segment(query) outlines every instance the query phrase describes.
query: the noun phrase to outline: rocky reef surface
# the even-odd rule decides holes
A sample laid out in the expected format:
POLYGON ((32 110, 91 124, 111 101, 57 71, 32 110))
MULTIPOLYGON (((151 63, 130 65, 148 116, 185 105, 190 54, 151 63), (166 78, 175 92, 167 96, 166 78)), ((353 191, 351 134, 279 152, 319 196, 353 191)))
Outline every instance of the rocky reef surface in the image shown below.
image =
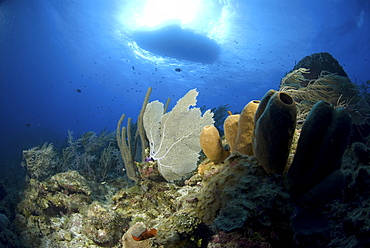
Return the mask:
MULTIPOLYGON (((344 176, 344 182, 341 188, 328 190, 320 199, 316 197, 306 197, 304 201, 299 202, 292 197, 284 185, 284 175, 268 175, 254 157, 235 155, 230 157, 223 163, 215 164, 206 159, 192 177, 185 181, 181 185, 166 182, 158 177, 154 180, 145 177, 140 183, 133 186, 123 179, 115 178, 101 183, 88 180, 76 171, 71 170, 51 176, 41 181, 34 179, 27 180, 25 189, 22 195, 22 201, 18 203, 12 224, 5 215, 1 214, 2 241, 20 238, 21 242, 8 243, 7 247, 283 247, 364 247, 369 244, 369 200, 370 149, 365 143, 355 142, 345 152, 340 170, 344 176), (155 234, 140 238, 135 240, 133 235, 125 234, 137 223, 142 223, 145 227, 143 233, 155 228, 155 234)), ((153 161, 141 165, 143 171, 153 172, 153 161)))

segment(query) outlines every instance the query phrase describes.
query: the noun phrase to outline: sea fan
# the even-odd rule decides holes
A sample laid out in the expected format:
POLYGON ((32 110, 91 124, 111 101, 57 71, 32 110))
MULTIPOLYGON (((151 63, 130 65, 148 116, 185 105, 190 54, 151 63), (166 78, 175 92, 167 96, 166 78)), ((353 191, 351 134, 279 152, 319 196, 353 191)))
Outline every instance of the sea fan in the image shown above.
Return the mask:
POLYGON ((144 120, 144 128, 149 141, 150 151, 150 157, 157 161, 159 171, 164 178, 168 181, 178 180, 185 176, 196 168, 199 154, 201 149, 199 139, 201 131, 204 126, 213 124, 213 114, 209 109, 202 115, 200 108, 191 107, 196 105, 196 99, 198 92, 194 89, 188 92, 183 98, 181 98, 170 112, 163 114, 163 103, 156 101, 150 102, 147 106, 143 116, 144 120))

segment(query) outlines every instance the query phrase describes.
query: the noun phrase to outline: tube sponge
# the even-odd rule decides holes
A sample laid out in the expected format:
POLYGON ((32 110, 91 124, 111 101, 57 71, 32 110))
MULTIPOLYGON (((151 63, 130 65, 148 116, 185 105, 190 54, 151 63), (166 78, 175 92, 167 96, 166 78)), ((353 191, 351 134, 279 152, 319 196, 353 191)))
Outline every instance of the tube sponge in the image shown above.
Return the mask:
POLYGON ((265 110, 268 103, 271 98, 277 91, 271 89, 264 95, 260 102, 255 114, 255 123, 258 120, 265 110))
POLYGON ((327 103, 319 100, 314 106, 308 116, 302 128, 295 156, 287 174, 286 181, 288 187, 293 194, 297 193, 301 194, 306 192, 325 178, 334 171, 340 169, 341 159, 347 144, 351 129, 351 116, 343 109, 335 109, 327 103))
POLYGON ((221 141, 218 130, 217 129, 214 125, 206 125, 202 130, 200 137, 200 141, 201 147, 204 153, 207 157, 208 158, 215 163, 219 163, 224 161, 230 154, 230 152, 223 149, 221 141))
POLYGON ((224 127, 225 137, 228 143, 230 148, 230 152, 232 153, 235 151, 235 147, 238 130, 239 121, 240 115, 238 114, 233 114, 235 115, 230 115, 225 119, 224 123, 224 127))
POLYGON ((269 90, 262 99, 256 112, 255 121, 254 137, 253 138, 254 152, 261 166, 269 173, 283 174, 288 158, 293 136, 295 130, 297 109, 293 99, 287 94, 283 92, 278 92, 271 90, 269 90))
POLYGON ((241 154, 246 155, 253 156, 253 148, 252 141, 254 126, 254 116, 260 102, 261 101, 253 100, 248 103, 243 109, 240 115, 238 129, 237 137, 236 138, 235 151, 240 153, 241 154))

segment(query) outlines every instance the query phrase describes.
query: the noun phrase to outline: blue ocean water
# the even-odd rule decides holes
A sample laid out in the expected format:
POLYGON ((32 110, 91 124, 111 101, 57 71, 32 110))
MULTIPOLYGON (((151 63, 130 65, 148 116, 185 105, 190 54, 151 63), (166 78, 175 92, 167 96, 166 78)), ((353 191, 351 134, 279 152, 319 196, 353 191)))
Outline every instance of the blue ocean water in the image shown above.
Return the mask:
POLYGON ((281 78, 303 57, 318 52, 329 52, 339 61, 352 81, 359 84, 370 79, 370 1, 364 0, 219 0, 180 1, 178 6, 167 1, 132 0, 120 1, 70 0, 65 1, 51 0, 2 0, 0 4, 0 128, 1 132, 0 147, 0 166, 7 167, 19 163, 22 150, 48 142, 64 142, 67 136, 67 130, 71 130, 77 135, 89 131, 100 132, 104 127, 113 132, 122 113, 135 119, 139 112, 147 87, 153 87, 151 99, 165 102, 168 96, 172 98, 171 106, 190 89, 197 88, 200 93, 197 106, 217 107, 228 103, 232 112, 240 111, 248 101, 261 98, 268 89, 278 89, 281 78), (141 36, 147 43, 154 39, 154 44, 141 45, 135 40, 139 31, 149 32, 166 26, 154 27, 162 23, 174 25, 176 31, 183 31, 186 42, 168 40, 169 36, 174 35, 173 30, 164 30, 164 35, 155 40, 153 36, 141 36), (209 48, 215 44, 217 48, 207 53, 201 48, 193 50, 189 43, 209 48), (155 54, 142 49, 154 49, 155 54))

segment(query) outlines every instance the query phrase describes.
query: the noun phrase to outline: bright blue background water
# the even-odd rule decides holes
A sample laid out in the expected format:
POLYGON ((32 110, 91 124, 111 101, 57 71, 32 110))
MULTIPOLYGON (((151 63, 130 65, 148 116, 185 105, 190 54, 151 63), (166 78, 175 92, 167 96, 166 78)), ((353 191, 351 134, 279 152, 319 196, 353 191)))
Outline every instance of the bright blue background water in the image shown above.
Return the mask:
POLYGON ((72 130, 77 135, 87 131, 99 131, 106 127, 113 131, 122 112, 136 119, 148 86, 154 87, 151 99, 165 102, 168 96, 172 98, 172 105, 190 89, 197 88, 199 92, 198 106, 206 105, 210 108, 229 103, 232 111, 240 111, 245 104, 253 99, 260 99, 268 89, 278 89, 281 78, 303 57, 318 52, 329 52, 339 61, 353 82, 360 83, 370 79, 370 0, 239 0, 221 1, 203 0, 205 6, 198 22, 186 26, 195 32, 213 38, 220 46, 220 56, 214 64, 204 64, 167 58, 161 58, 139 52, 129 35, 138 28, 135 17, 145 0, 110 1, 86 0, 0 0, 0 111, 1 125, 0 162, 2 166, 11 165, 24 149, 47 142, 63 141, 67 136, 67 129, 72 130), (175 68, 182 68, 178 73, 175 68))

